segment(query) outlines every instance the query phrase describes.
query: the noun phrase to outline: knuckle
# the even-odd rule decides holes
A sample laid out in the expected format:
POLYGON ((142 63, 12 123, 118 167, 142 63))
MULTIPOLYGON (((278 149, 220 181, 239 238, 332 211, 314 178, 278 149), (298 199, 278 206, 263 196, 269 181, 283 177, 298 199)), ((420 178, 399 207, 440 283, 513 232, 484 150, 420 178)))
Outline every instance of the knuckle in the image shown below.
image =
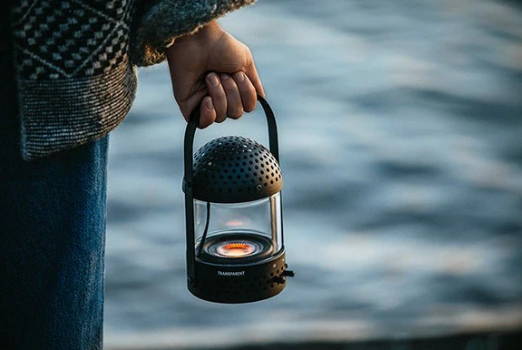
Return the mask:
POLYGON ((243 44, 245 52, 248 57, 252 57, 252 53, 250 47, 247 47, 249 46, 243 44))

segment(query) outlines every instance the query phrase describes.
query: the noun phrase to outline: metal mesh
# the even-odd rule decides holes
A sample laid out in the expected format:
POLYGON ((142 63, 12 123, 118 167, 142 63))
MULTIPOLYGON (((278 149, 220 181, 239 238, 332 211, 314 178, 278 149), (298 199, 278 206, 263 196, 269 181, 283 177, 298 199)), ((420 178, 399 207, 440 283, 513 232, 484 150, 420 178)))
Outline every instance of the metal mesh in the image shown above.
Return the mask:
POLYGON ((251 201, 267 197, 281 191, 283 183, 282 176, 278 162, 270 152, 263 146, 252 140, 236 136, 228 136, 212 140, 203 146, 194 156, 194 198, 210 202, 227 203, 251 201))

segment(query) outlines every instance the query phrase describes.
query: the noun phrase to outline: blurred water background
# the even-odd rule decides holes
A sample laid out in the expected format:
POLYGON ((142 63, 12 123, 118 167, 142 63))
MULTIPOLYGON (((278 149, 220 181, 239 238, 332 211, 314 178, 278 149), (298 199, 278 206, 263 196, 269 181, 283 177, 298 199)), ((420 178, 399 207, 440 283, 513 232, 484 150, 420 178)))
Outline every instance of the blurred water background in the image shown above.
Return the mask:
MULTIPOLYGON (((220 24, 251 47, 270 102, 278 118, 284 179, 285 229, 288 264, 298 273, 281 295, 266 301, 243 305, 219 305, 197 300, 186 291, 183 195, 181 191, 184 122, 173 99, 166 64, 140 71, 140 87, 136 102, 126 121, 112 134, 108 202, 105 345, 109 349, 181 348, 213 346, 220 349, 231 345, 316 340, 355 340, 445 335, 462 332, 522 329, 522 3, 514 1, 472 0, 260 0, 256 6, 227 15, 220 24)), ((196 149, 208 140, 223 135, 241 135, 267 143, 265 119, 259 108, 239 121, 229 121, 197 133, 196 149)))

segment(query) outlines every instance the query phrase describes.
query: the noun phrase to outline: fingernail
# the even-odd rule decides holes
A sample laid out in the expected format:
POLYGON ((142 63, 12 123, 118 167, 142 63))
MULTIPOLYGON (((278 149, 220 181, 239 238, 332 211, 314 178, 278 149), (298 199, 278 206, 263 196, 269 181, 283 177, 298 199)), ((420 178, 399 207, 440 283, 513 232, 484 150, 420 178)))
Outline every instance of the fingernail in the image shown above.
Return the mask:
POLYGON ((245 80, 245 76, 243 72, 239 72, 235 74, 236 79, 240 82, 243 82, 245 80))
POLYGON ((208 110, 212 110, 213 108, 212 99, 210 97, 206 97, 208 98, 205 98, 204 104, 205 106, 208 110))
POLYGON ((219 84, 219 80, 216 74, 213 73, 209 75, 208 78, 209 83, 213 86, 217 86, 219 84))
POLYGON ((221 74, 220 77, 221 80, 227 80, 231 77, 227 74, 221 74))

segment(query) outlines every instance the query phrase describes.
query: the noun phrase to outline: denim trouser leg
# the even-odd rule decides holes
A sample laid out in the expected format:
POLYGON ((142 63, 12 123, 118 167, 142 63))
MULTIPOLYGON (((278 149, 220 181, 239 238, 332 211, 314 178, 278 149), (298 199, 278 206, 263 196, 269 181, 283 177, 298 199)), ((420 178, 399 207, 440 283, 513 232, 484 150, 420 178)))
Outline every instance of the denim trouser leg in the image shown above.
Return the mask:
POLYGON ((11 167, 0 172, 0 349, 100 349, 102 340, 104 252, 106 200, 106 164, 107 138, 51 158, 31 163, 24 163, 20 160, 9 164, 2 157, 2 167, 11 167))
POLYGON ((39 349, 80 350, 102 349, 104 254, 106 202, 107 137, 97 141, 45 158, 29 162, 23 161, 19 154, 19 136, 15 97, 5 85, 5 79, 0 79, 0 154, 0 349, 34 350, 39 349))

